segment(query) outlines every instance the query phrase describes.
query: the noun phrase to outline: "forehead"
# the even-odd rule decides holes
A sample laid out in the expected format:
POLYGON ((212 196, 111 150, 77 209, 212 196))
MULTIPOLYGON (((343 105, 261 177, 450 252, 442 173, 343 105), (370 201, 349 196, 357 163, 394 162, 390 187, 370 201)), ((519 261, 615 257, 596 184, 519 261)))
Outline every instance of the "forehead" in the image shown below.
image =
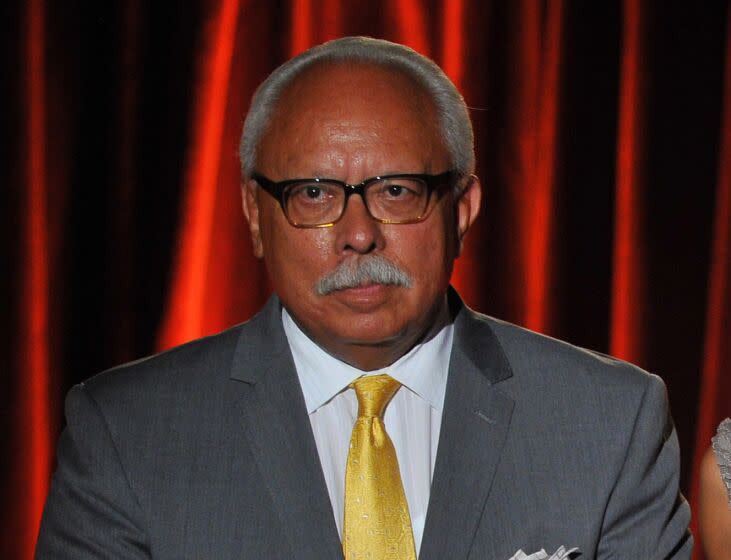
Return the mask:
POLYGON ((279 104, 275 112, 285 111, 296 101, 306 101, 310 104, 326 95, 331 102, 356 103, 360 101, 378 100, 421 109, 427 106, 431 108, 432 103, 423 85, 402 69, 372 63, 340 61, 317 63, 304 70, 286 86, 280 97, 284 102, 279 104))
MULTIPOLYGON (((327 63, 308 68, 287 87, 278 100, 267 128, 260 142, 257 160, 269 166, 295 167, 297 173, 305 173, 307 165, 342 166, 348 158, 356 165, 361 159, 387 160, 393 155, 393 161, 383 161, 382 165, 417 165, 409 159, 441 160, 444 149, 434 103, 421 85, 412 77, 398 70, 367 64, 327 63), (335 161, 311 162, 331 157, 335 161), (396 161, 403 156, 404 162, 396 161)), ((417 169, 378 169, 379 172, 413 171, 417 169)), ((445 165, 440 161, 435 161, 435 169, 445 165)))

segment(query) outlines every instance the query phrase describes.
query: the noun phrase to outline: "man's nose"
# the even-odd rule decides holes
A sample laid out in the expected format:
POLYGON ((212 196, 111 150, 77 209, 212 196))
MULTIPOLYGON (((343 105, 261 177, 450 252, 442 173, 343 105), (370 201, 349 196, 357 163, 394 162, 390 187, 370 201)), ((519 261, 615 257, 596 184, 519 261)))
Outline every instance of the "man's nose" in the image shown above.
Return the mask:
POLYGON ((347 204, 342 217, 335 225, 337 247, 338 251, 350 251, 361 254, 369 253, 382 248, 385 240, 382 230, 382 224, 371 217, 361 196, 356 195, 348 198, 347 204))

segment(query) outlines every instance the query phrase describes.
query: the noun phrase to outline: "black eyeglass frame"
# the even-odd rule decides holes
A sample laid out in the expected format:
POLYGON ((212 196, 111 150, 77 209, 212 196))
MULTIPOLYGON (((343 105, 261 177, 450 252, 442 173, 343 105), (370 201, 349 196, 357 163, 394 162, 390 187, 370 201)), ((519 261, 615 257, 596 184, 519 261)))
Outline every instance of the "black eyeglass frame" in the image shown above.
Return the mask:
POLYGON ((387 224, 406 224, 417 223, 427 218, 432 208, 432 196, 435 192, 438 197, 434 200, 439 200, 449 188, 451 188, 460 177, 459 173, 453 170, 449 170, 439 174, 411 174, 407 173, 393 174, 371 177, 357 184, 348 184, 337 179, 321 178, 299 178, 280 181, 274 181, 257 172, 252 173, 251 178, 259 184, 263 190, 276 199, 289 223, 295 227, 302 228, 322 228, 334 226, 342 217, 345 213, 349 197, 354 194, 360 195, 368 215, 377 222, 387 224), (365 196, 365 189, 371 184, 378 181, 398 178, 423 181, 427 188, 427 197, 423 213, 419 217, 409 220, 392 220, 377 218, 371 212, 365 196), (323 224, 311 225, 303 225, 291 220, 286 210, 287 200, 286 188, 291 185, 304 182, 337 185, 343 189, 345 196, 342 209, 337 219, 323 224))

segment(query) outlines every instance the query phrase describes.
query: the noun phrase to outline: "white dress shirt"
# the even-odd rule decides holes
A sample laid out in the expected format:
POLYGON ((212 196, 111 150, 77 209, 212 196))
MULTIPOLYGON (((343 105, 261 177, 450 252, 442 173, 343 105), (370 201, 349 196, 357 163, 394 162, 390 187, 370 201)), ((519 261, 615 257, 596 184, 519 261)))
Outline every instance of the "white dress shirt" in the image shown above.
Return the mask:
POLYGON ((386 373, 403 384, 386 409, 384 418, 386 429, 395 447, 411 519, 417 556, 420 549, 429 499, 431 482, 436 457, 449 362, 453 338, 453 325, 448 321, 441 319, 425 341, 419 344, 389 367, 368 372, 361 371, 331 356, 305 335, 288 313, 283 309, 282 320, 302 389, 339 534, 342 539, 345 473, 351 433, 357 415, 358 405, 355 392, 347 386, 360 376, 386 373))

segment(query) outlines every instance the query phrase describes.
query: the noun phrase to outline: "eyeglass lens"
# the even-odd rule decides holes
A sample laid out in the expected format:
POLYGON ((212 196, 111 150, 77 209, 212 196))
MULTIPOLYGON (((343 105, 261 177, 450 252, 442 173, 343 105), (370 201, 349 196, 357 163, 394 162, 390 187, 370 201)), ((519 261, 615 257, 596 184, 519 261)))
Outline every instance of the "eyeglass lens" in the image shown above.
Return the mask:
MULTIPOLYGON (((429 200, 429 190, 423 179, 391 177, 369 183, 364 189, 366 206, 369 212, 375 219, 396 223, 417 220, 423 215, 429 200)), ((284 193, 287 214, 290 220, 301 225, 320 225, 335 222, 341 217, 346 205, 346 192, 342 185, 334 182, 319 181, 296 183, 288 186, 284 193)))

